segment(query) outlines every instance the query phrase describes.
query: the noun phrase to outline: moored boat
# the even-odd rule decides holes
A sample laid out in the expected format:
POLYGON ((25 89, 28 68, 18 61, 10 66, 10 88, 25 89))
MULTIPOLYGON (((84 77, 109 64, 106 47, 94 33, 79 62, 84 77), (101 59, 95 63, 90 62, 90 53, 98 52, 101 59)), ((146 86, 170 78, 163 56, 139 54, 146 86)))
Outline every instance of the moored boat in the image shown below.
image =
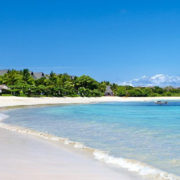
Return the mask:
POLYGON ((155 104, 164 105, 164 104, 168 104, 168 102, 166 101, 155 101, 155 104))

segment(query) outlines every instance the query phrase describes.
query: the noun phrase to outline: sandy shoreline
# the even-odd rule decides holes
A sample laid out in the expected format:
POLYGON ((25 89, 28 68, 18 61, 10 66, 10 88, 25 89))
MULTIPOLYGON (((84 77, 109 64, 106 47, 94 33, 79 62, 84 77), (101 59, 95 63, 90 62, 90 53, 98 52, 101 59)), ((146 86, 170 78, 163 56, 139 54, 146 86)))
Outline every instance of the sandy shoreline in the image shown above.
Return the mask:
POLYGON ((80 103, 84 104, 88 103, 113 102, 137 102, 135 101, 144 102, 148 101, 167 100, 165 101, 172 100, 179 100, 180 102, 180 97, 89 97, 91 98, 83 97, 61 97, 63 98, 50 97, 36 98, 30 97, 32 98, 24 97, 16 97, 12 96, 6 97, 0 96, 0 107, 6 107, 19 106, 34 105, 38 105, 53 104, 51 105, 60 104, 73 104, 80 103))
MULTIPOLYGON (((0 140, 1 144, 0 149, 0 159, 1 157, 0 166, 0 179, 7 180, 35 179, 36 180, 42 179, 47 180, 51 179, 74 180, 72 179, 81 180, 89 179, 94 180, 114 180, 118 179, 127 180, 138 180, 142 179, 142 178, 126 171, 120 170, 117 171, 113 169, 107 167, 101 163, 94 160, 76 152, 68 149, 67 147, 58 145, 55 143, 51 142, 28 135, 23 135, 16 132, 9 131, 5 129, 0 128, 0 140)), ((74 98, 36 98, 14 97, 0 97, 0 108, 6 107, 36 105, 64 104, 81 103, 114 102, 148 101, 165 100, 180 100, 180 97, 176 98, 177 97, 135 98, 107 97, 93 98, 80 98, 82 97, 74 98)))
POLYGON ((48 180, 75 180, 108 180, 117 179, 129 180, 133 179, 138 180, 139 178, 124 172, 119 173, 109 168, 104 166, 104 165, 76 152, 76 153, 67 148, 45 140, 35 138, 31 136, 27 135, 22 135, 15 132, 8 131, 0 128, 0 140, 1 144, 0 149, 0 159, 1 157, 0 166, 0 179, 5 180, 41 180, 39 179, 48 180))

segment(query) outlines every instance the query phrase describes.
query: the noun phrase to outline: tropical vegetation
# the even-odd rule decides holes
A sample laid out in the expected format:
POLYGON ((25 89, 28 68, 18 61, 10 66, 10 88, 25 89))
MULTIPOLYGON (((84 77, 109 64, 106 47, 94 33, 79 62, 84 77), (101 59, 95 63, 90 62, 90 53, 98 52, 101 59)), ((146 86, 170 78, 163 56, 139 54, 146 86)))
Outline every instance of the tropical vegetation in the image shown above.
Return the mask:
POLYGON ((62 97, 67 96, 74 97, 78 96, 87 97, 94 97, 103 96, 105 92, 107 85, 110 86, 115 96, 137 97, 160 96, 180 96, 180 88, 167 87, 163 88, 157 86, 153 87, 142 87, 122 86, 114 83, 112 84, 107 81, 99 82, 92 78, 86 75, 79 76, 71 76, 67 74, 57 74, 53 72, 45 76, 38 79, 33 78, 33 77, 28 69, 24 69, 19 71, 15 70, 8 70, 8 72, 0 76, 0 84, 4 84, 8 86, 10 90, 3 90, 1 94, 2 95, 26 96, 33 97, 39 97, 43 96, 52 97, 62 97))

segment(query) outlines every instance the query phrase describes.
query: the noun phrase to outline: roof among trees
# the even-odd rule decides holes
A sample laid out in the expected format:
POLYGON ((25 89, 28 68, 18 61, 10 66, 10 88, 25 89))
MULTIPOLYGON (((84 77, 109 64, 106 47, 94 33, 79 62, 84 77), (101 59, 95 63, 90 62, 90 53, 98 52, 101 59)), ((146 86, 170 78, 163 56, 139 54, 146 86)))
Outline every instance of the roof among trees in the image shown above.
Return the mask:
POLYGON ((46 76, 45 75, 43 72, 31 72, 32 77, 35 79, 39 79, 46 76))
POLYGON ((2 70, 0 70, 0 74, 1 76, 7 73, 9 71, 6 69, 2 70))
POLYGON ((8 90, 9 88, 5 85, 0 85, 0 90, 8 90))
POLYGON ((104 92, 109 93, 113 93, 113 92, 110 86, 106 86, 106 91, 104 92))
POLYGON ((108 85, 107 87, 106 85, 105 95, 108 96, 113 96, 114 95, 112 89, 110 88, 112 87, 108 85))

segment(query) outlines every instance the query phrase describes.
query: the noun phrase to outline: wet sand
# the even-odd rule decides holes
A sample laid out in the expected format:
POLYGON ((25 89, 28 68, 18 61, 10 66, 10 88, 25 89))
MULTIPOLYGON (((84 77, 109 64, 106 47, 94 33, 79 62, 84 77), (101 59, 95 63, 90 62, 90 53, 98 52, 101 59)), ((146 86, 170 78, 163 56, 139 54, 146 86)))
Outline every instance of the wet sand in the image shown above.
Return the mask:
POLYGON ((130 175, 129 173, 110 168, 105 166, 104 164, 94 160, 89 157, 62 146, 60 146, 55 143, 40 139, 27 135, 23 135, 16 132, 13 132, 0 128, 0 175, 0 179, 5 180, 41 180, 39 179, 48 180, 98 180, 134 180, 141 179, 134 175, 130 175))

